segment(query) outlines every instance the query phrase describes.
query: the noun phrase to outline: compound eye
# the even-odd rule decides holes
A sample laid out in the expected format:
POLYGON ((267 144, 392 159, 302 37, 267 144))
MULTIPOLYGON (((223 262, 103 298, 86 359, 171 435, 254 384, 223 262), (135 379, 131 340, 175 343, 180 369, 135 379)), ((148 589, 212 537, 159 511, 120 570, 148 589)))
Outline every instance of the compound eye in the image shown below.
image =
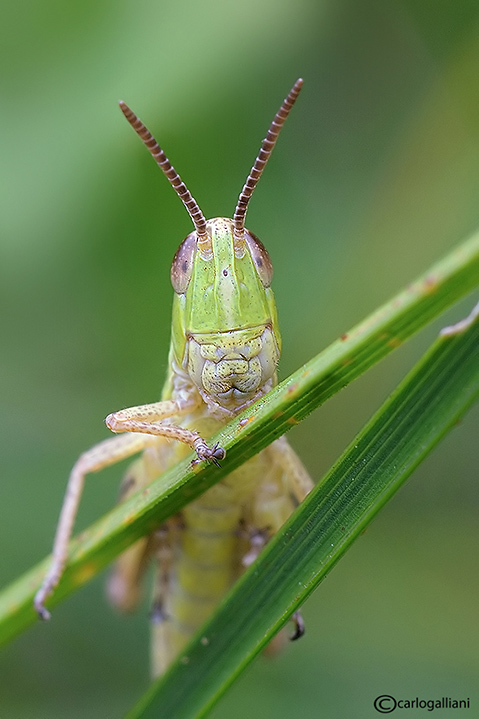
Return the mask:
POLYGON ((254 234, 247 230, 245 230, 245 240, 252 259, 264 288, 270 287, 273 275, 273 267, 268 252, 262 243, 254 234))
POLYGON ((191 279, 194 259, 197 247, 197 240, 196 233, 192 231, 185 239, 179 247, 174 257, 171 268, 171 280, 174 291, 178 294, 182 294, 186 292, 191 279))

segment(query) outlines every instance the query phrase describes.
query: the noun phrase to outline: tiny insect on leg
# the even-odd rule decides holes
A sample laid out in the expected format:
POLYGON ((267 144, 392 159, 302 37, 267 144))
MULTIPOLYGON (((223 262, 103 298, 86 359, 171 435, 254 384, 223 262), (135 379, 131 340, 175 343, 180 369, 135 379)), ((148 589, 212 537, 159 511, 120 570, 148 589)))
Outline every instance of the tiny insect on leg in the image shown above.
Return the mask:
POLYGON ((150 436, 130 434, 108 439, 96 445, 82 454, 79 458, 71 471, 54 542, 52 562, 40 588, 34 597, 34 606, 41 619, 49 619, 50 615, 43 604, 57 585, 62 574, 68 553, 68 546, 83 489, 85 476, 90 473, 98 471, 138 452, 156 441, 150 436))
POLYGON ((216 445, 211 449, 197 432, 174 425, 165 423, 161 421, 171 417, 184 415, 197 408, 201 402, 201 398, 197 395, 191 399, 183 400, 167 400, 145 405, 128 408, 109 415, 105 421, 110 430, 114 432, 136 432, 158 436, 162 436, 182 442, 186 444, 197 453, 199 460, 209 460, 218 466, 218 461, 225 457, 225 450, 216 445))

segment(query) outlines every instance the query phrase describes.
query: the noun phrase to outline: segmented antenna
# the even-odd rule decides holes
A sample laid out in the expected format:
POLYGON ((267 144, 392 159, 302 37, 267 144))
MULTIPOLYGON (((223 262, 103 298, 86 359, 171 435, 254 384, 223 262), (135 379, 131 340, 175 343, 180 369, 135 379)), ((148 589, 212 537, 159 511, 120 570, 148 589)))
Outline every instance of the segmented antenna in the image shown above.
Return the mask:
POLYGON ((262 143, 259 153, 239 197, 233 218, 234 224, 234 234, 239 238, 243 238, 244 230, 245 217, 249 201, 273 149, 281 129, 286 119, 298 96, 302 86, 303 80, 299 78, 283 102, 272 123, 265 138, 262 143))
POLYGON ((206 229, 206 220, 197 203, 157 142, 146 127, 124 101, 120 101, 119 104, 124 115, 130 124, 139 136, 173 187, 185 206, 195 227, 199 240, 210 242, 206 229))

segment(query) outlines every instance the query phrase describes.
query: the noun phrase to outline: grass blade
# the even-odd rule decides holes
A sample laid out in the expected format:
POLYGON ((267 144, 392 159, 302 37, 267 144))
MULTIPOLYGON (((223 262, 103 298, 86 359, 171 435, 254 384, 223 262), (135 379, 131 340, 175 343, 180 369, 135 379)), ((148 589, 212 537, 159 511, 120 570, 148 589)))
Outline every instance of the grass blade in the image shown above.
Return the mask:
POLYGON ((415 468, 479 397, 479 316, 460 334, 440 337, 348 448, 323 480, 305 500, 286 524, 270 542, 252 567, 244 574, 217 611, 162 680, 156 682, 126 719, 190 719, 204 716, 232 682, 261 650, 326 575, 382 507, 407 479, 415 468))

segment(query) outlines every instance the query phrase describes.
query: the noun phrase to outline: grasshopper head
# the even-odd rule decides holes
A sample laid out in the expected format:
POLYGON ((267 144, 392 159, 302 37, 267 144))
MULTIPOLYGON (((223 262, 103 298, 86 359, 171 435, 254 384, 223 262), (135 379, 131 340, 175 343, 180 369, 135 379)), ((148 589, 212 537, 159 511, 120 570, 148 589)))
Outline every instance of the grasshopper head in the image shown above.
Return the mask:
POLYGON ((270 156, 280 131, 302 87, 300 78, 283 102, 270 127, 238 200, 233 219, 217 218, 207 221, 193 197, 149 131, 125 103, 119 102, 123 113, 143 141, 187 208, 195 228, 179 247, 172 264, 171 279, 175 292, 172 333, 172 361, 178 372, 186 373, 212 410, 234 414, 273 386, 280 349, 280 340, 274 298, 271 290, 272 266, 267 252, 261 242, 243 226, 250 198, 270 156))
POLYGON ((211 333, 232 330, 238 330, 272 321, 268 300, 268 291, 272 280, 273 268, 267 251, 256 236, 245 229, 241 243, 235 238, 233 221, 226 218, 215 218, 207 222, 208 245, 198 242, 195 232, 191 233, 180 246, 173 261, 171 271, 171 281, 176 294, 184 299, 184 325, 187 332, 211 333))
POLYGON ((259 240, 249 231, 244 230, 242 243, 235 237, 233 221, 225 218, 216 218, 207 222, 207 231, 210 242, 208 247, 198 241, 195 233, 191 233, 183 242, 173 260, 171 275, 175 294, 172 331, 172 349, 175 362, 186 371, 207 403, 222 408, 228 412, 237 411, 271 387, 280 353, 280 338, 273 294, 271 289, 272 267, 267 251, 259 240))

